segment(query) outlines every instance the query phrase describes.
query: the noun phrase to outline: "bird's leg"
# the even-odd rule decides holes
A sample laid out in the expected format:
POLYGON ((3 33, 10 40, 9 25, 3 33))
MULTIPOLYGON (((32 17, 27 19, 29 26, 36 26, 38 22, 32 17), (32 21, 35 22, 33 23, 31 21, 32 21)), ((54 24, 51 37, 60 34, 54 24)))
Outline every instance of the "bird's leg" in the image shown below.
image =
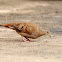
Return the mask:
POLYGON ((26 37, 24 37, 28 40, 26 41, 31 41, 32 43, 32 40, 31 40, 26 37))
POLYGON ((27 38, 26 37, 27 41, 31 41, 31 40, 27 38))
POLYGON ((22 37, 22 40, 19 41, 30 42, 30 41, 33 42, 33 41, 25 37, 22 37), (28 40, 23 39, 26 38, 28 40))
POLYGON ((30 42, 26 40, 25 40, 23 36, 22 39, 22 41, 26 42, 30 42))

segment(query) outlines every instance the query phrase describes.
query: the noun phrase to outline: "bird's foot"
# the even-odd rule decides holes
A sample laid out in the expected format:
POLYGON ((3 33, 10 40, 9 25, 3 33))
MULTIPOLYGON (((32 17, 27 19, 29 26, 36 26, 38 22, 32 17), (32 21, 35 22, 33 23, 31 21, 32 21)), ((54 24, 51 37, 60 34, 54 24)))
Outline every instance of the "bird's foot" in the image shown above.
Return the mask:
POLYGON ((24 39, 24 37, 21 38, 23 39, 19 41, 29 42, 29 41, 24 39))
POLYGON ((27 38, 27 40, 23 37, 22 36, 22 40, 19 41, 29 42, 33 42, 33 41, 27 38))
POLYGON ((26 39, 28 40, 26 41, 33 42, 32 40, 28 39, 26 39))
POLYGON ((22 40, 22 41, 26 42, 30 42, 27 40, 22 40))

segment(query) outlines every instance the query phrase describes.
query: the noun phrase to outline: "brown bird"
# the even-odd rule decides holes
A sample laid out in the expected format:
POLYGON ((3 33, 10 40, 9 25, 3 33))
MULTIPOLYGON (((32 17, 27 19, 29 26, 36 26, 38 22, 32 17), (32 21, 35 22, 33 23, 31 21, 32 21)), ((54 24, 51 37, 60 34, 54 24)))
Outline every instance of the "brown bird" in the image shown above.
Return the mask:
POLYGON ((22 36, 22 41, 28 42, 27 41, 31 41, 31 40, 27 38, 30 38, 35 39, 43 35, 49 35, 49 33, 50 32, 41 30, 40 26, 38 24, 28 23, 12 23, 8 24, 0 25, 1 26, 2 26, 13 29, 14 30, 19 34, 22 36), (24 39, 24 37, 27 39, 27 40, 24 39))

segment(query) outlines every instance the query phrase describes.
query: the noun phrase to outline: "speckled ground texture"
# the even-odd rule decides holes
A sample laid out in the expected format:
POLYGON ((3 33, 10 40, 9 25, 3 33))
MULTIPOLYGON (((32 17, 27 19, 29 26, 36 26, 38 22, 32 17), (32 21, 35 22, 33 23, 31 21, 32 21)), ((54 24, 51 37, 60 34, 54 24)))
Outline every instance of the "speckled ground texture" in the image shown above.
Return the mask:
POLYGON ((0 6, 0 24, 4 24, 16 22, 24 22, 35 23, 40 25, 42 29, 47 30, 51 31, 50 32, 51 38, 48 36, 43 36, 33 40, 35 41, 33 42, 24 42, 22 41, 21 43, 20 39, 21 41, 21 36, 15 32, 15 31, 4 27, 0 27, 0 62, 42 62, 40 61, 45 62, 62 62, 62 1, 19 1, 21 2, 17 1, 19 2, 15 1, 17 2, 12 2, 12 0, 11 0, 9 4, 7 0, 7 2, 0 2, 1 3, 0 6))

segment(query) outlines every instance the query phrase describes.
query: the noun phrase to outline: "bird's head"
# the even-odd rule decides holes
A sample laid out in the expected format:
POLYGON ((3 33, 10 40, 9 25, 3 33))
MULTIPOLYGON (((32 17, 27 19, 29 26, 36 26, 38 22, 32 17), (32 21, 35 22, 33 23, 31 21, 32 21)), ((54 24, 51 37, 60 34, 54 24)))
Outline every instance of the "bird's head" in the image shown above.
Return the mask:
POLYGON ((50 32, 49 31, 45 31, 45 35, 49 35, 47 36, 51 37, 50 34, 50 32))
POLYGON ((43 35, 49 35, 47 36, 51 37, 50 34, 50 32, 48 31, 42 31, 41 33, 41 37, 43 35))
POLYGON ((45 31, 45 34, 48 35, 49 35, 49 31, 45 31))

